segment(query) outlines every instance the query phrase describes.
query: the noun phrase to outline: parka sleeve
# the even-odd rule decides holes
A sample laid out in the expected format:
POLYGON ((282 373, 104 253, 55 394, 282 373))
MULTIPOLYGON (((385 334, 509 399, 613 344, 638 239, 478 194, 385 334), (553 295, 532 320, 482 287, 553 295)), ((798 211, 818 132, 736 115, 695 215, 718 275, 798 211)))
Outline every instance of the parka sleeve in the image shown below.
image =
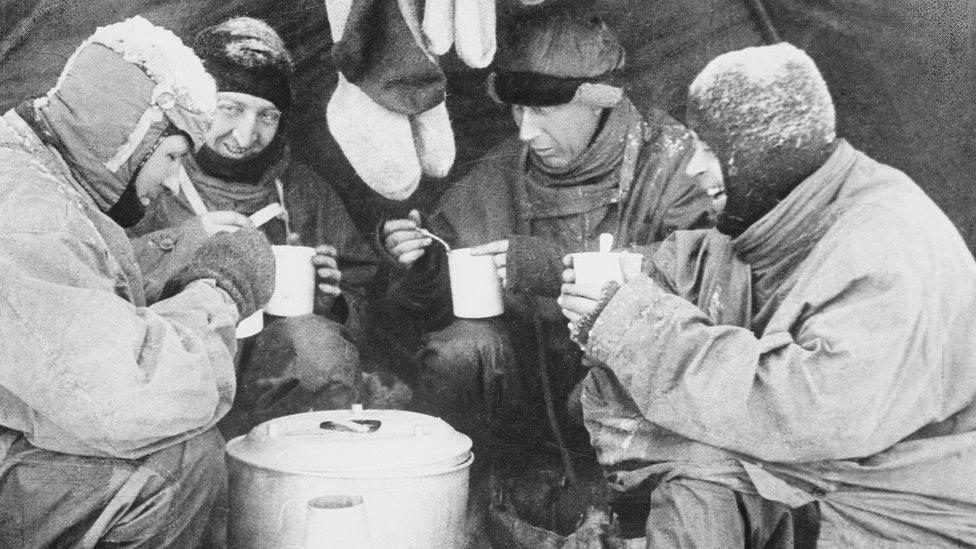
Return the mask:
POLYGON ((648 420, 691 439, 770 461, 796 462, 863 457, 882 451, 942 415, 944 373, 932 352, 945 338, 929 312, 923 262, 897 251, 906 244, 895 229, 878 239, 879 231, 851 230, 827 244, 811 259, 761 335, 746 328, 715 324, 693 304, 664 290, 646 276, 621 288, 596 321, 588 339, 587 352, 615 374, 648 420))
POLYGON ((209 280, 194 281, 179 294, 148 307, 138 307, 125 298, 125 283, 102 267, 110 262, 103 251, 70 234, 4 234, 3 243, 9 253, 0 256, 0 349, 0 385, 17 399, 3 399, 7 405, 22 408, 28 424, 16 426, 37 446, 58 451, 79 440, 83 447, 72 452, 136 458, 198 434, 214 425, 230 407, 236 389, 232 359, 235 350, 234 329, 238 312, 229 297, 209 280))
POLYGON ((206 240, 209 236, 206 232, 199 218, 194 217, 177 226, 153 231, 130 239, 137 262, 143 275, 144 289, 148 303, 155 303, 167 281, 189 263, 194 253, 206 240))

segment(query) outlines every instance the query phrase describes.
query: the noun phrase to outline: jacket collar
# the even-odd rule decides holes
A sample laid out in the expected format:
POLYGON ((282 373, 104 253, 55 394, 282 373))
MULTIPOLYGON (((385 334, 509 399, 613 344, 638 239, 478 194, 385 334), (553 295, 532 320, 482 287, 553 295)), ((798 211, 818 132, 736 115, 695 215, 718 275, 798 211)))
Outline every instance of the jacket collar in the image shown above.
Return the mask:
POLYGON ((734 250, 741 259, 759 271, 771 268, 785 261, 799 261, 820 239, 835 220, 839 212, 835 198, 859 157, 857 151, 844 140, 839 140, 837 148, 824 165, 802 182, 769 212, 733 241, 734 250))

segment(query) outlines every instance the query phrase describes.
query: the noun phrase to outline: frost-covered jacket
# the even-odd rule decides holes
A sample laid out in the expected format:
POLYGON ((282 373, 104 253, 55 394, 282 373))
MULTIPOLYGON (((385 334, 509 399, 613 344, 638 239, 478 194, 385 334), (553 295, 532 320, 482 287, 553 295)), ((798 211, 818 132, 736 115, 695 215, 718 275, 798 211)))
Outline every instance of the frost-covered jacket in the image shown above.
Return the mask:
POLYGON ((586 351, 603 365, 591 370, 582 397, 585 419, 600 460, 614 485, 625 491, 651 479, 688 477, 711 481, 794 506, 818 500, 823 519, 818 547, 976 546, 976 263, 952 223, 904 173, 875 162, 842 141, 830 160, 770 212, 733 241, 715 232, 677 232, 658 252, 654 274, 623 285, 590 329, 586 351))
POLYGON ((83 192, 60 157, 49 149, 17 114, 10 110, 0 121, 0 427, 22 432, 37 447, 71 454, 136 458, 197 435, 215 424, 230 408, 235 388, 232 358, 235 348, 234 329, 238 316, 234 302, 209 280, 195 281, 174 297, 147 305, 142 278, 124 230, 102 213, 89 196, 83 192))

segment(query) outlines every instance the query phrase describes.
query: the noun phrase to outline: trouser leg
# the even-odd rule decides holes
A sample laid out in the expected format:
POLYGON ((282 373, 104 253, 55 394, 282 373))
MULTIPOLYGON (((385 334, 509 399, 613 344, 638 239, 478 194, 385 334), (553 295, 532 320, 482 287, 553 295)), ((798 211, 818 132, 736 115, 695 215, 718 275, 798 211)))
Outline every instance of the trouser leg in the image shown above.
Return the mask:
POLYGON ((766 500, 757 495, 738 492, 714 483, 684 478, 661 483, 651 492, 650 511, 646 523, 647 548, 709 548, 722 549, 736 547, 772 549, 814 548, 819 534, 819 510, 815 502, 795 509, 781 503, 766 500))
POLYGON ((194 438, 136 460, 68 455, 36 448, 21 437, 10 449, 0 466, 0 546, 7 548, 68 547, 198 547, 211 519, 211 512, 226 483, 223 453, 223 438, 213 429, 194 438))
POLYGON ((237 395, 231 411, 220 423, 220 429, 228 439, 246 433, 257 424, 276 417, 316 410, 348 408, 362 399, 363 385, 358 349, 346 336, 342 325, 318 315, 304 315, 277 319, 270 322, 254 342, 246 361, 239 367, 237 395))
POLYGON ((430 334, 416 359, 418 369, 417 392, 430 413, 441 417, 457 429, 475 438, 482 438, 493 432, 510 433, 518 428, 516 421, 519 408, 526 402, 525 387, 513 351, 508 329, 501 319, 472 320, 458 319, 443 330, 430 334))

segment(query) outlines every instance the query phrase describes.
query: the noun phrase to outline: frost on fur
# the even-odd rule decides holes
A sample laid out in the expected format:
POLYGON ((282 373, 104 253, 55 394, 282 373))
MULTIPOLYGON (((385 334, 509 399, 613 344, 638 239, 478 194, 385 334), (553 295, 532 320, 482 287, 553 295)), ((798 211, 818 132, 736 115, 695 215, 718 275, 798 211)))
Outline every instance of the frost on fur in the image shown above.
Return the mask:
POLYGON ((216 107, 216 85, 196 55, 171 31, 153 24, 141 17, 136 16, 124 21, 100 27, 76 49, 67 62, 56 84, 41 101, 41 103, 54 96, 63 85, 67 76, 73 70, 80 54, 94 43, 108 48, 121 56, 123 60, 139 67, 155 84, 148 107, 126 140, 104 164, 112 172, 118 170, 138 147, 154 122, 162 120, 164 115, 177 127, 189 134, 196 144, 202 143, 210 120, 210 114, 216 107))
POLYGON ((237 17, 228 20, 214 27, 210 32, 216 35, 225 34, 236 38, 224 44, 224 49, 227 56, 243 66, 248 67, 263 65, 269 57, 276 64, 291 70, 293 66, 293 62, 284 43, 280 37, 272 28, 262 21, 248 17, 237 17))
POLYGON ((58 82, 48 95, 54 94, 63 82, 64 75, 68 73, 79 52, 91 44, 101 44, 121 55, 125 60, 142 68, 160 89, 167 88, 171 91, 177 105, 192 112, 209 113, 216 108, 216 88, 212 78, 205 70, 201 62, 189 47, 185 46, 175 34, 164 28, 154 25, 139 15, 127 20, 98 28, 93 35, 78 47, 66 65, 58 82))
POLYGON ((797 149, 808 147, 816 148, 833 142, 835 138, 835 111, 826 84, 812 59, 801 50, 787 43, 770 46, 754 47, 723 54, 708 64, 689 87, 689 106, 694 118, 728 136, 730 158, 768 150, 785 145, 797 149))

